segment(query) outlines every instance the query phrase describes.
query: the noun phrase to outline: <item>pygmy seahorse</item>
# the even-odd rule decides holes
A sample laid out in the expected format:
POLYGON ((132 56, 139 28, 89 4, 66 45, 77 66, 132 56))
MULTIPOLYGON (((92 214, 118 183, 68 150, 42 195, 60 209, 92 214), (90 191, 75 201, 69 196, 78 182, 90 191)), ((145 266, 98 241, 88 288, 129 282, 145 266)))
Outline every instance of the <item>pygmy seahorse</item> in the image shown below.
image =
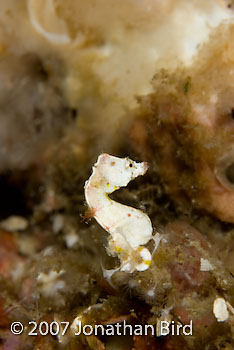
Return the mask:
POLYGON ((143 271, 149 268, 152 259, 150 251, 143 246, 155 237, 151 236, 153 231, 150 219, 146 214, 139 210, 126 205, 121 204, 109 198, 108 195, 122 187, 127 186, 129 182, 137 177, 146 173, 148 166, 146 162, 137 163, 128 158, 120 158, 106 154, 101 154, 93 167, 92 174, 85 184, 85 195, 86 201, 97 222, 110 234, 108 251, 112 255, 118 255, 121 262, 120 270, 132 272, 136 270, 143 271))

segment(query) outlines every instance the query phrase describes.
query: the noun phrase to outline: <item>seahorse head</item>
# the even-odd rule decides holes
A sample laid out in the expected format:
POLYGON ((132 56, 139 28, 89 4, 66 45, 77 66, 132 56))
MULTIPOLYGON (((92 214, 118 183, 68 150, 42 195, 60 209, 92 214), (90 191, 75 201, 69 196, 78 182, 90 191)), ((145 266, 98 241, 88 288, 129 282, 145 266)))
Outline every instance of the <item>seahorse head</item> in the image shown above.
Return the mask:
POLYGON ((118 188, 123 186, 127 186, 129 182, 140 175, 144 175, 148 168, 147 162, 138 163, 128 158, 120 158, 106 154, 101 154, 98 159, 96 166, 100 172, 100 174, 110 186, 110 187, 114 187, 118 188))

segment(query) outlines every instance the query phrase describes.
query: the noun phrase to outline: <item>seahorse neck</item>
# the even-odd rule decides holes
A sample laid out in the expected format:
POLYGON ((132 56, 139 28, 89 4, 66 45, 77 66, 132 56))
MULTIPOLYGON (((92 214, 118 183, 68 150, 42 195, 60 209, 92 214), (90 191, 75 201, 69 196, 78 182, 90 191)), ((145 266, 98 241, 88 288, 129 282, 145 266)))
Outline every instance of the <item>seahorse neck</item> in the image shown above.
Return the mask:
POLYGON ((108 196, 108 195, 104 189, 104 188, 105 187, 100 185, 100 177, 98 180, 98 177, 94 176, 89 182, 86 186, 85 190, 86 194, 86 201, 88 197, 88 204, 91 209, 95 209, 95 211, 98 211, 110 204, 112 201, 108 196))

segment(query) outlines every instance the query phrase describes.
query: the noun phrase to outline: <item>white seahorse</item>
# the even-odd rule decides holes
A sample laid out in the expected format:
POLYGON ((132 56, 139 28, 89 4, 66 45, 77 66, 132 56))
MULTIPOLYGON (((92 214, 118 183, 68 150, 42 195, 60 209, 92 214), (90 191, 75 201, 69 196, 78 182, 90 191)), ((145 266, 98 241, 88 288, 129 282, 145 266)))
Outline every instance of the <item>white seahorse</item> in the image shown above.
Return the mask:
POLYGON ((109 198, 108 194, 112 193, 121 187, 125 187, 129 182, 137 177, 146 173, 148 166, 146 162, 138 163, 127 158, 120 158, 106 154, 101 154, 93 167, 93 171, 91 176, 85 184, 85 195, 86 201, 94 217, 97 221, 106 231, 110 233, 109 244, 108 250, 113 255, 118 254, 121 262, 120 270, 132 272, 136 270, 143 271, 149 268, 152 259, 150 251, 143 246, 153 238, 155 241, 155 247, 159 244, 159 237, 155 240, 155 236, 151 236, 153 231, 151 222, 148 216, 140 210, 121 204, 109 198))

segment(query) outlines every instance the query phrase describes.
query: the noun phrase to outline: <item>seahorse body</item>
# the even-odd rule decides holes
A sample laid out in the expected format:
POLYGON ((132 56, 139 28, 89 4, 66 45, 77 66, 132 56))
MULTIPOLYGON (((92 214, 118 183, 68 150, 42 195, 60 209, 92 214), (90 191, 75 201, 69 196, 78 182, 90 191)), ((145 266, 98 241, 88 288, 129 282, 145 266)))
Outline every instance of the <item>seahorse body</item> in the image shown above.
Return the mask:
POLYGON ((150 219, 146 214, 139 210, 119 203, 109 198, 108 194, 112 193, 121 187, 125 187, 133 179, 140 175, 144 175, 148 168, 147 163, 143 162, 139 163, 133 161, 128 158, 120 158, 105 154, 101 154, 93 167, 93 171, 91 176, 85 184, 85 197, 88 205, 94 213, 94 217, 101 226, 111 235, 109 241, 109 250, 111 254, 118 254, 122 263, 121 270, 126 270, 130 271, 137 270, 141 271, 147 269, 151 262, 151 255, 148 249, 142 246, 146 244, 152 237, 152 227, 150 219))

